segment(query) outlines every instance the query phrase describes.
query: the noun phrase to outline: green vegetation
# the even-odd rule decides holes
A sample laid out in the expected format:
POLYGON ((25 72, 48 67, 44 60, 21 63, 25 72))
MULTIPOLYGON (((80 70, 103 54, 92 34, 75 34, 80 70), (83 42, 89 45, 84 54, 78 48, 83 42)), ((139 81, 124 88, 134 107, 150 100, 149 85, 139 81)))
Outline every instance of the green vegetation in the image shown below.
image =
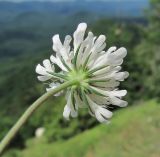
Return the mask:
MULTIPOLYGON (((111 123, 108 125, 101 125, 90 130, 85 131, 85 132, 70 139, 64 142, 60 141, 59 142, 51 143, 46 142, 45 136, 41 138, 28 140, 26 144, 26 149, 20 152, 13 152, 18 155, 16 156, 25 157, 33 156, 38 157, 67 157, 65 156, 74 157, 98 157, 96 156, 104 157, 108 156, 117 157, 144 157, 148 156, 151 157, 153 156, 158 157, 160 153, 159 147, 160 143, 159 139, 160 137, 159 133, 160 129, 159 115, 160 105, 155 101, 149 101, 149 102, 137 104, 138 105, 128 108, 124 109, 120 111, 117 111, 113 118, 111 123)), ((9 153, 8 155, 3 157, 9 157, 9 153)))

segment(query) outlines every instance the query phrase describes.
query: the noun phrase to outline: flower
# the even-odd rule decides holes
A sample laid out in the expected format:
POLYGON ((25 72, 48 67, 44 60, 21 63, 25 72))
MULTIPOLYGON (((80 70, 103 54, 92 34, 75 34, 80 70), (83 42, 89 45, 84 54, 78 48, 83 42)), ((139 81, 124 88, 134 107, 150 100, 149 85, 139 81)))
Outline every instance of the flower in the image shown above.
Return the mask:
POLYGON ((112 47, 105 51, 104 50, 106 46, 106 38, 103 34, 98 37, 94 36, 92 32, 89 32, 85 38, 85 34, 87 27, 87 23, 80 23, 77 28, 73 35, 73 49, 71 46, 72 37, 68 35, 65 38, 63 44, 61 41, 58 34, 54 35, 52 39, 53 41, 53 49, 55 52, 55 56, 51 54, 50 60, 44 60, 42 65, 38 64, 35 71, 39 74, 38 79, 41 81, 49 81, 49 88, 46 89, 47 91, 53 89, 61 84, 61 83, 72 80, 77 79, 79 80, 79 82, 66 89, 66 97, 67 103, 64 108, 63 116, 69 120, 70 117, 78 117, 78 108, 88 108, 90 114, 96 118, 100 122, 105 123, 110 121, 108 120, 112 117, 112 113, 109 109, 109 105, 113 105, 121 107, 127 106, 127 102, 121 99, 127 94, 127 90, 119 90, 118 87, 121 81, 123 81, 129 76, 129 72, 121 72, 121 64, 123 63, 123 59, 127 54, 127 50, 123 47, 117 49, 116 47, 112 47), (57 66, 62 70, 56 73, 55 66, 57 66))

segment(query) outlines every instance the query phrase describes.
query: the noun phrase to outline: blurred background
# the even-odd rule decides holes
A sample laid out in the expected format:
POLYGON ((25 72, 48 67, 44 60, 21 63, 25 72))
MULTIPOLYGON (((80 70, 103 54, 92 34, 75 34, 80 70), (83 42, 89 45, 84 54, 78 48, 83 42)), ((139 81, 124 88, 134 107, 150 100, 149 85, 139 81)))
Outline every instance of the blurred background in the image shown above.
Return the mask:
POLYGON ((160 92, 160 0, 49 0, 51 1, 43 0, 0 0, 0 141, 3 137, 29 105, 45 92, 45 87, 37 80, 35 72, 35 66, 45 58, 48 58, 53 53, 51 37, 58 32, 63 40, 65 34, 72 34, 79 22, 88 22, 88 30, 93 31, 95 35, 105 34, 107 37, 107 47, 114 46, 125 46, 128 50, 128 55, 125 59, 123 69, 130 72, 130 77, 124 82, 122 82, 121 89, 128 89, 128 94, 125 98, 129 103, 128 107, 124 109, 116 109, 110 125, 99 124, 95 119, 90 117, 86 110, 81 110, 78 118, 70 121, 65 121, 62 116, 65 101, 63 97, 49 99, 29 120, 21 130, 11 144, 4 155, 4 157, 97 157, 160 157, 160 108, 159 104, 160 92))

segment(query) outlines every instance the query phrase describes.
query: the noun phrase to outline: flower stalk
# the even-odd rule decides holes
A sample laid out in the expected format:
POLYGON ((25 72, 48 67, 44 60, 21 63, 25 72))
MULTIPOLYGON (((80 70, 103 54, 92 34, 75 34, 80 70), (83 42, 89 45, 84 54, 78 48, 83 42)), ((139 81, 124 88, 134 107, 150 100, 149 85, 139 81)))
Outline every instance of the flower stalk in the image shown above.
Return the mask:
POLYGON ((50 97, 59 92, 62 90, 63 90, 73 85, 78 83, 81 80, 75 80, 77 79, 69 81, 68 81, 55 88, 51 90, 50 90, 35 101, 24 113, 17 122, 10 130, 6 136, 4 137, 0 143, 0 155, 2 155, 2 154, 6 148, 10 143, 12 140, 16 135, 20 129, 26 122, 35 111, 50 97))

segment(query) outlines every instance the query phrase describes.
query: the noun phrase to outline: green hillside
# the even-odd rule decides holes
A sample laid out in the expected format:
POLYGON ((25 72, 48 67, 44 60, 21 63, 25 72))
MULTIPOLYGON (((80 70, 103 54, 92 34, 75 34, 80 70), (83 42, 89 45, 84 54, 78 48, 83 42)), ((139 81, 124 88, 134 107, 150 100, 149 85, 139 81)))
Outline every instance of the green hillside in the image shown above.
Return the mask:
POLYGON ((120 111, 117 111, 114 115, 113 119, 109 125, 100 125, 94 128, 76 136, 65 142, 61 141, 53 143, 47 143, 44 137, 40 139, 32 139, 27 141, 27 148, 21 152, 17 152, 15 156, 26 157, 32 156, 35 157, 67 157, 65 156, 72 157, 159 157, 160 153, 160 133, 159 135, 160 129, 160 122, 159 120, 160 116, 159 114, 160 106, 156 101, 151 101, 146 103, 136 105, 133 107, 129 107, 120 111))

